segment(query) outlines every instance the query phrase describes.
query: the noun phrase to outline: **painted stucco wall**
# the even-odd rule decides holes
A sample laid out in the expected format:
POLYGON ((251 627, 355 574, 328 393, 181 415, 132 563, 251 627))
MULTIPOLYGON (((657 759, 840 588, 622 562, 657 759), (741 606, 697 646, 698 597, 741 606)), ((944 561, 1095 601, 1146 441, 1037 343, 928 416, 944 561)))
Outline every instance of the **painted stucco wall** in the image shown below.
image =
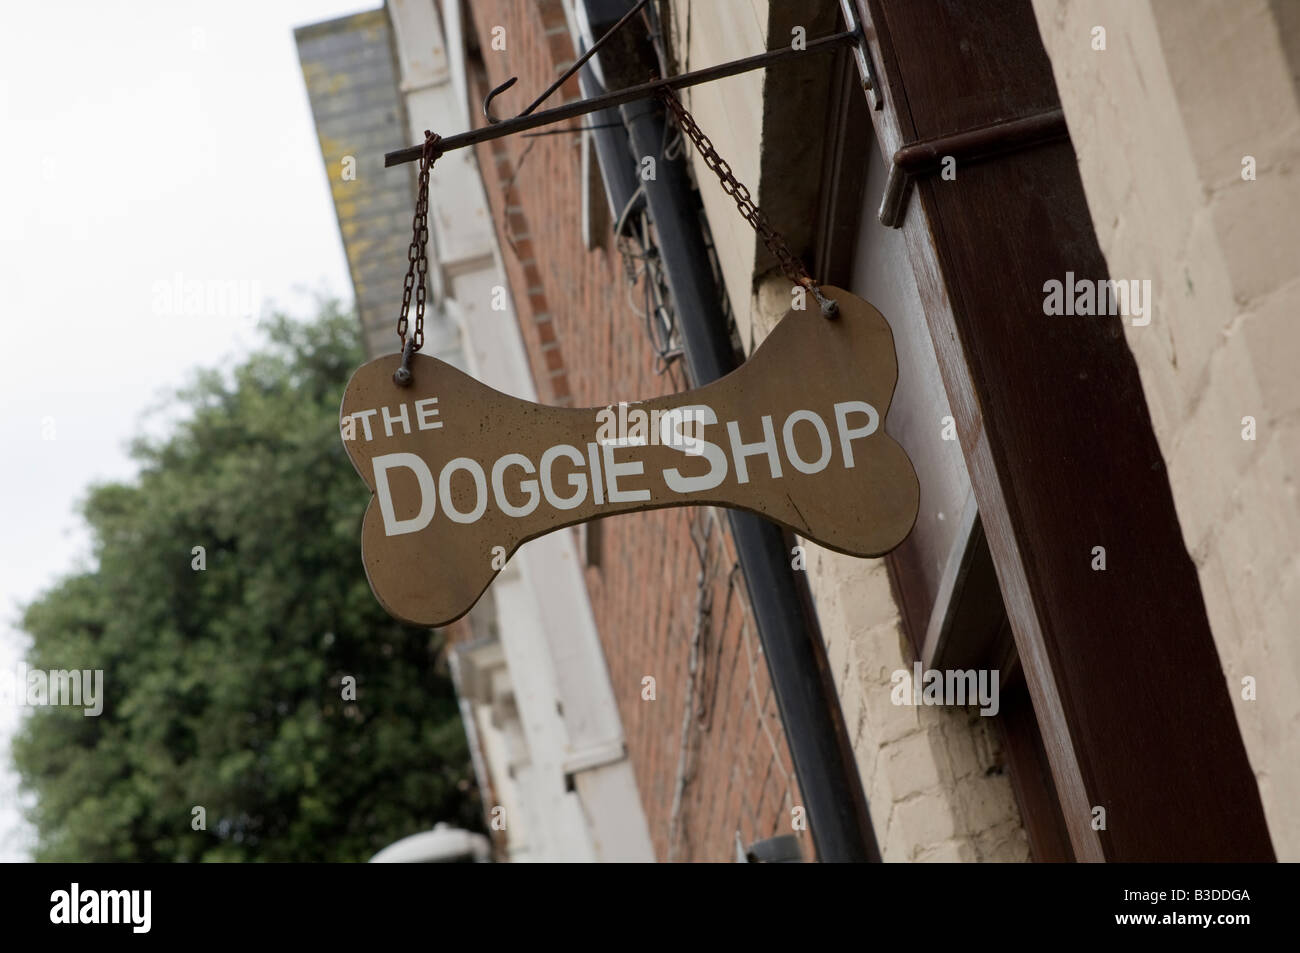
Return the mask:
POLYGON ((1033 0, 1040 31, 1052 63, 1098 238, 1113 279, 1150 279, 1154 302, 1148 326, 1125 325, 1169 475, 1184 539, 1199 572, 1207 613, 1279 859, 1300 860, 1300 566, 1300 518, 1296 482, 1300 458, 1300 193, 1300 4, 1256 0, 1033 0), (1255 680, 1253 701, 1242 681, 1255 680))

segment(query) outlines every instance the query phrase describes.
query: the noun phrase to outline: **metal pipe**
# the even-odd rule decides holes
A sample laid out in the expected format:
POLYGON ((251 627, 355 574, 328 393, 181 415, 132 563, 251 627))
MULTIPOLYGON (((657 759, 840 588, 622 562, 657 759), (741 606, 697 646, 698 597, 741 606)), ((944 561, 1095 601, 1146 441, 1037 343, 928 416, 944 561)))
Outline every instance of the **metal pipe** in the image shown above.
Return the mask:
MULTIPOLYGON (((639 182, 631 156, 626 129, 617 109, 612 108, 593 113, 592 140, 595 151, 593 158, 598 164, 611 219, 616 222, 625 211, 632 197, 638 190, 639 182)), ((604 89, 594 70, 588 65, 579 74, 580 88, 585 96, 602 94, 604 89)))
POLYGON ((944 159, 949 157, 963 164, 1068 137, 1068 130, 1062 108, 1053 108, 1032 115, 1000 121, 952 134, 906 144, 897 149, 893 156, 878 216, 882 225, 894 228, 902 226, 913 182, 917 177, 939 170, 944 159))
MULTIPOLYGON (((860 32, 853 30, 835 34, 809 42, 804 50, 790 48, 772 51, 665 79, 657 80, 531 114, 500 121, 481 128, 442 139, 438 144, 442 153, 488 141, 601 110, 656 96, 664 89, 680 89, 758 69, 793 58, 815 53, 833 51, 858 39, 860 32)), ((418 145, 385 153, 385 167, 420 160, 424 146, 418 145)))
MULTIPOLYGON (((728 517, 759 633, 818 857, 824 862, 881 860, 819 629, 807 587, 789 565, 790 540, 781 528, 753 514, 729 509, 728 517)), ((656 156, 656 179, 646 184, 645 192, 676 311, 688 371, 696 388, 726 374, 737 366, 683 159, 667 161, 661 153, 665 124, 654 103, 622 104, 621 108, 635 156, 656 156)), ((598 151, 602 166, 610 158, 608 150, 598 151)))

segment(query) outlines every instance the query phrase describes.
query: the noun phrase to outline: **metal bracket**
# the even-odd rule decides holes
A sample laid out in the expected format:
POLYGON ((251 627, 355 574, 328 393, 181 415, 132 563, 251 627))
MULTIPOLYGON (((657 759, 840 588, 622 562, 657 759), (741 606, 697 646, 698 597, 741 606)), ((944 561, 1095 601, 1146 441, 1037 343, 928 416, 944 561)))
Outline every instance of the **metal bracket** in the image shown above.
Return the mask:
MULTIPOLYGON (((665 90, 677 90, 767 67, 806 56, 835 51, 841 46, 855 44, 861 35, 850 30, 811 40, 804 49, 785 47, 737 60, 622 89, 533 113, 499 121, 467 132, 443 138, 438 143, 440 150, 444 153, 639 100, 660 97, 665 90)), ((386 153, 384 165, 388 167, 420 160, 423 153, 423 146, 413 146, 386 153)))
POLYGON ((991 158, 1067 137, 1068 131, 1063 112, 1059 107, 1030 115, 992 123, 952 134, 905 144, 895 151, 878 215, 881 223, 887 227, 901 228, 914 179, 940 171, 946 159, 964 163, 991 158))
POLYGON ((737 861, 749 863, 802 863, 803 859, 799 839, 794 835, 782 835, 756 841, 745 848, 738 830, 736 836, 737 861))
MULTIPOLYGON (((529 115, 572 76, 614 35, 646 6, 649 0, 639 0, 634 7, 629 10, 568 68, 535 100, 515 118, 521 118, 529 115)), ((492 116, 491 105, 494 98, 514 85, 519 77, 515 76, 510 78, 490 91, 484 99, 482 108, 484 116, 491 125, 502 121, 492 116)))
POLYGON ((853 45, 853 52, 858 68, 862 86, 867 95, 873 110, 883 110, 883 96, 864 31, 857 19, 854 7, 855 0, 839 0, 847 31, 856 33, 856 41, 853 45))

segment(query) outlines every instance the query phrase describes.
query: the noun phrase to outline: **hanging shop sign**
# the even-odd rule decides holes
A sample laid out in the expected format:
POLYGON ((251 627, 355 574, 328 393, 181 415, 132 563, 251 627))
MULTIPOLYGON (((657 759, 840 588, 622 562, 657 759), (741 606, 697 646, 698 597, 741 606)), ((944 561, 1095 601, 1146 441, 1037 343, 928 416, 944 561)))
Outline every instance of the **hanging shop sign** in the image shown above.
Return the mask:
POLYGON ((599 517, 671 506, 715 505, 750 510, 830 549, 860 557, 882 556, 906 538, 917 516, 918 480, 904 449, 884 431, 898 372, 891 329, 873 305, 838 288, 822 287, 820 291, 838 307, 831 321, 814 309, 790 310, 742 367, 707 386, 662 398, 583 409, 543 406, 497 392, 439 359, 408 351, 376 358, 355 371, 343 397, 340 425, 347 453, 372 494, 362 526, 363 561, 374 594, 392 615, 415 624, 442 625, 465 615, 522 542, 599 517))
MULTIPOLYGON (((419 625, 446 625, 468 612, 517 548, 529 539, 595 518, 661 507, 715 505, 752 511, 830 549, 861 557, 881 556, 902 542, 914 525, 919 503, 918 479, 904 450, 884 430, 898 373, 892 331, 875 307, 843 290, 818 285, 676 95, 676 89, 786 61, 793 51, 779 50, 539 112, 535 109, 648 2, 642 0, 516 118, 498 121, 490 114, 491 99, 514 84, 512 78, 492 91, 483 104, 489 125, 445 140, 428 130, 422 146, 387 154, 386 165, 420 161, 416 206, 397 332, 402 352, 378 358, 357 369, 345 392, 339 422, 347 452, 372 494, 362 525, 363 562, 373 591, 391 615, 419 625), (817 300, 817 307, 790 310, 746 363, 727 376, 691 391, 634 403, 620 402, 589 409, 547 407, 499 393, 436 358, 423 355, 429 170, 444 152, 629 102, 656 97, 793 283, 817 300)), ((857 27, 807 45, 824 53, 863 39, 857 27)))

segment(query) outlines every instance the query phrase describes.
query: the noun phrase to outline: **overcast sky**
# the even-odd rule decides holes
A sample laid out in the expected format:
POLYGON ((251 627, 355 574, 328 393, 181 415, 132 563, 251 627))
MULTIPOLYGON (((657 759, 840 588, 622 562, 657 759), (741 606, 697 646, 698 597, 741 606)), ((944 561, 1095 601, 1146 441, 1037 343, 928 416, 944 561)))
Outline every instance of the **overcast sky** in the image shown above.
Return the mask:
MULTIPOLYGON (((197 367, 228 363, 257 342, 253 320, 238 313, 252 298, 306 317, 317 290, 351 298, 351 289, 292 34, 293 27, 379 6, 374 0, 128 0, 6 4, 0 36, 0 445, 5 448, 0 480, 0 675, 16 671, 24 638, 15 628, 20 607, 62 575, 87 563, 88 540, 75 510, 90 483, 133 475, 125 445, 142 426, 157 428, 165 415, 144 416, 197 367), (168 287, 233 291, 226 306, 194 308, 193 296, 168 305, 168 287)), ((23 859, 31 836, 18 815, 9 740, 22 709, 0 705, 0 860, 23 859)))

